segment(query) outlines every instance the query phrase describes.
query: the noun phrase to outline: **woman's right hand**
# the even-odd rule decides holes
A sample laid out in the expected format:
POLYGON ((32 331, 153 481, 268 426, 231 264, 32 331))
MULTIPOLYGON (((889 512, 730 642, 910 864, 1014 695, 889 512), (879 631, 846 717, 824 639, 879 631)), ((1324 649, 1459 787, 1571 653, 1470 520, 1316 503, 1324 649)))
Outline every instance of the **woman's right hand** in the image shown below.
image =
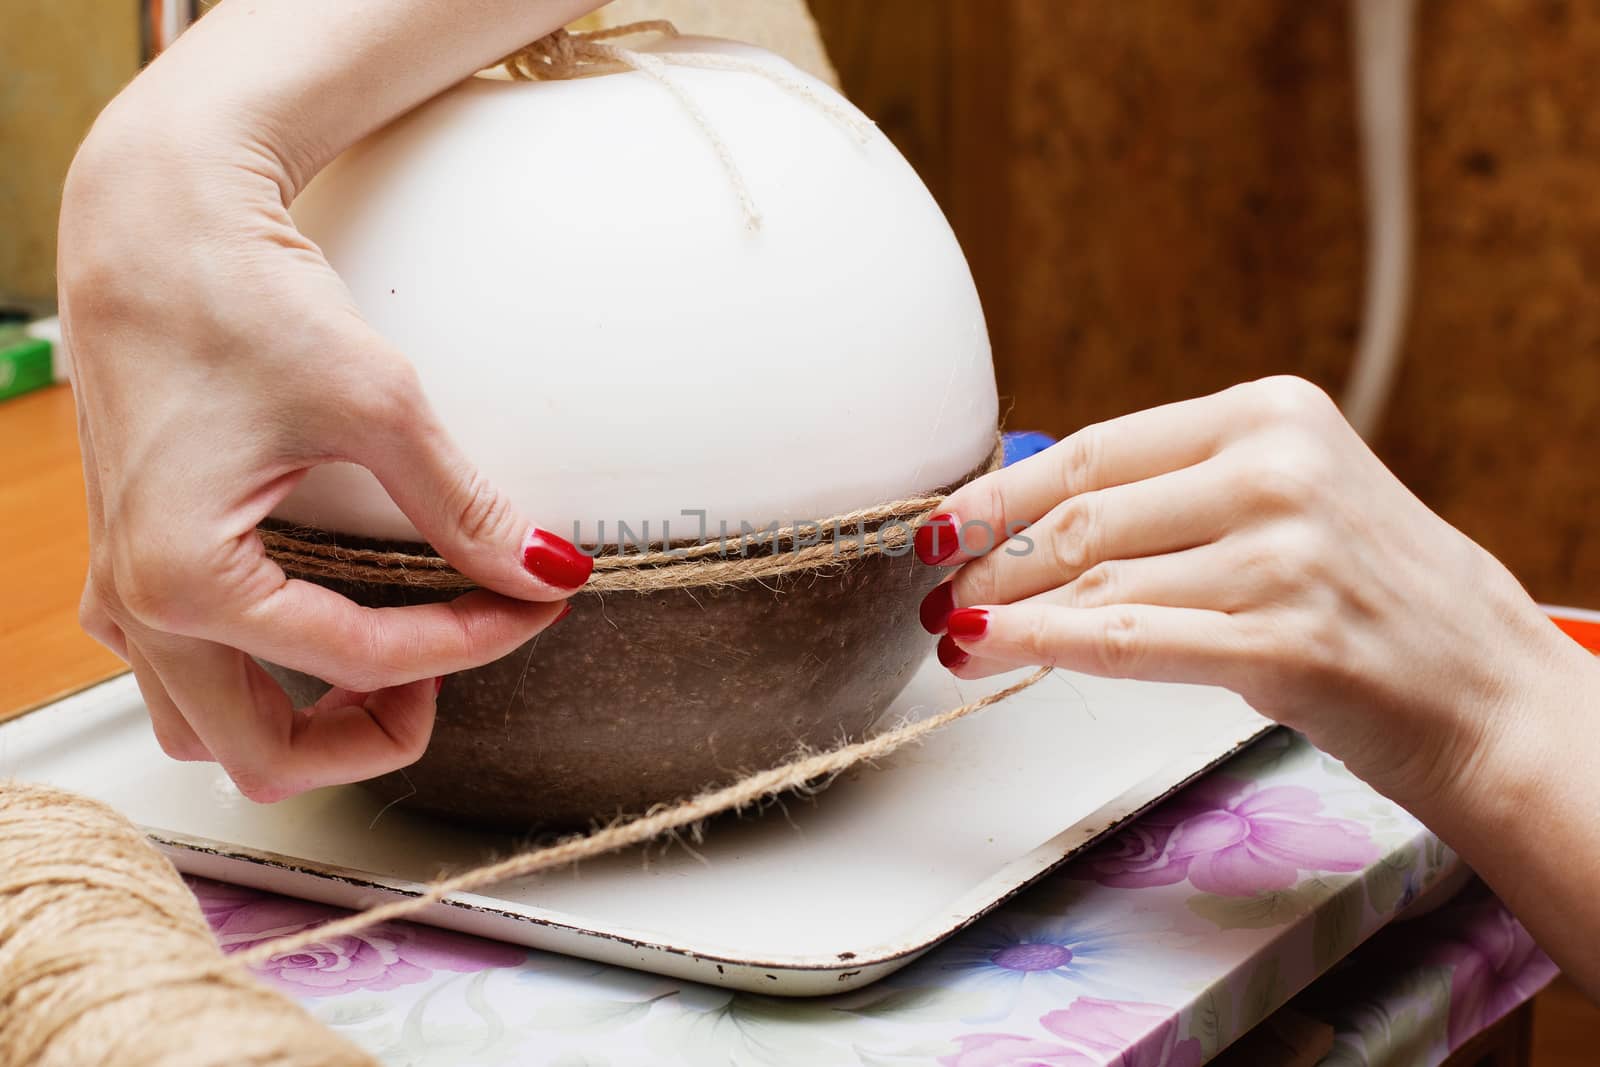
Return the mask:
POLYGON ((1505 567, 1429 509, 1386 469, 1321 391, 1304 381, 1276 377, 1087 427, 1046 451, 963 486, 918 533, 917 550, 924 561, 958 569, 922 606, 925 626, 943 632, 940 657, 959 677, 976 678, 1027 664, 1050 664, 1101 675, 1220 685, 1242 694, 1257 710, 1293 728, 1428 824, 1502 896, 1560 966, 1594 996, 1600 996, 1600 917, 1592 887, 1600 881, 1600 806, 1592 782, 1600 757, 1600 664, 1555 628, 1505 567))
POLYGON ((586 580, 593 562, 556 535, 535 530, 455 446, 430 409, 408 360, 361 320, 347 291, 316 247, 297 232, 286 210, 300 179, 278 154, 222 122, 152 123, 140 78, 106 111, 74 161, 64 192, 59 255, 60 310, 74 381, 91 527, 91 563, 80 614, 85 628, 131 664, 162 747, 173 758, 218 761, 245 795, 263 801, 390 771, 418 759, 430 735, 438 677, 503 657, 561 616, 564 599, 586 580), (368 467, 430 544, 482 588, 448 603, 378 610, 363 608, 319 586, 288 578, 266 555, 254 530, 311 467, 336 460, 368 467), (251 657, 258 657, 322 678, 336 687, 312 707, 299 710, 251 657))
POLYGON ((1306 381, 1279 376, 1087 427, 1042 453, 958 489, 918 537, 925 560, 961 568, 930 596, 922 616, 932 630, 946 631, 940 656, 963 678, 1041 662, 1104 675, 1220 685, 1243 694, 1258 711, 1298 730, 1390 796, 1421 812, 1482 784, 1485 760, 1497 767, 1541 713, 1553 679, 1600 680, 1593 663, 1554 627, 1505 567, 1420 502, 1374 455, 1323 392, 1306 381), (973 532, 957 539, 952 516, 973 532), (933 536, 945 531, 941 553, 932 553, 933 536))

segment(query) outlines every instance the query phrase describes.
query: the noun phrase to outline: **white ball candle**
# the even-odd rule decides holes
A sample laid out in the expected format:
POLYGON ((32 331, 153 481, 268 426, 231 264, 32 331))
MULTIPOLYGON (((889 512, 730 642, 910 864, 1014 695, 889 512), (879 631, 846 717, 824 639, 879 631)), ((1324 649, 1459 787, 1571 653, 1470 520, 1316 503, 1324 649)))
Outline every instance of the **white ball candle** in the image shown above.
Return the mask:
MULTIPOLYGON (((982 463, 992 448, 997 406, 987 331, 968 267, 944 216, 910 166, 874 126, 863 140, 819 105, 755 73, 670 66, 668 76, 700 111, 704 125, 667 86, 639 72, 609 73, 550 83, 474 78, 427 103, 347 151, 311 182, 291 211, 347 284, 362 315, 413 360, 429 400, 456 441, 532 521, 583 543, 616 542, 620 523, 655 540, 698 535, 701 512, 710 531, 820 518, 944 486, 982 463), (720 141, 761 220, 751 228, 715 141, 720 141)), ((418 533, 366 470, 336 463, 313 470, 274 515, 347 534, 415 541, 418 533)), ((830 89, 768 53, 727 42, 681 38, 639 47, 642 52, 705 51, 773 65, 832 105, 855 111, 830 89)))

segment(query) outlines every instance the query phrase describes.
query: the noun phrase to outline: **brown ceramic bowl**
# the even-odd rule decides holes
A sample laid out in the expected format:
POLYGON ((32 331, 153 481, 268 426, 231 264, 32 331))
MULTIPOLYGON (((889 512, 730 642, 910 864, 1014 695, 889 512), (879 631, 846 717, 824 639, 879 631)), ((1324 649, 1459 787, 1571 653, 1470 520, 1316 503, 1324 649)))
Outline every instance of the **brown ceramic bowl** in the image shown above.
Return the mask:
MULTIPOLYGON (((783 762, 803 747, 818 749, 860 737, 905 687, 933 644, 918 622, 918 603, 942 576, 909 554, 870 556, 824 570, 717 588, 575 595, 570 615, 513 654, 486 666, 445 678, 430 746, 419 762, 366 784, 384 798, 429 813, 517 830, 570 827, 642 810, 783 762)), ((446 600, 451 592, 318 580, 369 607, 446 600)), ((316 678, 266 664, 298 704, 313 701, 327 686, 316 678)), ((421 547, 367 542, 416 552, 421 547)))

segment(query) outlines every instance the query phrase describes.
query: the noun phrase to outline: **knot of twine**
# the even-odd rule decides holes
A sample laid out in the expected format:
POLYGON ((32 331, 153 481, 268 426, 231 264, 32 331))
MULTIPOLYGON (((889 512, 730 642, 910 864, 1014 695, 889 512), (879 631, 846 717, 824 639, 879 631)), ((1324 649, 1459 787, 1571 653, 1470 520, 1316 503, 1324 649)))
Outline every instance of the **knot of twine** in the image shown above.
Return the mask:
MULTIPOLYGON (((682 546, 642 552, 606 552, 595 555, 593 573, 579 593, 637 592, 724 586, 832 568, 867 557, 907 550, 915 527, 942 505, 943 493, 888 502, 812 522, 794 524, 682 546), (825 530, 837 534, 832 540, 820 539, 825 530)), ((339 544, 333 534, 311 528, 262 526, 257 532, 268 554, 290 577, 451 591, 471 590, 476 584, 436 554, 352 547, 339 544)), ((1003 440, 998 439, 981 473, 991 473, 1004 463, 1003 440)))
POLYGON ((637 54, 604 42, 625 37, 652 34, 675 40, 681 34, 669 19, 639 21, 599 30, 574 32, 559 28, 506 57, 500 64, 515 78, 527 80, 565 80, 588 75, 639 69, 622 56, 637 54))
POLYGON ((631 70, 647 76, 671 93, 710 144, 737 197, 748 228, 758 231, 762 218, 734 155, 696 102, 667 71, 671 66, 732 72, 759 76, 821 111, 865 144, 873 124, 826 92, 770 63, 718 53, 682 51, 642 53, 608 42, 648 33, 675 40, 680 31, 668 20, 646 20, 593 31, 572 32, 561 28, 511 54, 499 63, 514 80, 555 81, 631 70))

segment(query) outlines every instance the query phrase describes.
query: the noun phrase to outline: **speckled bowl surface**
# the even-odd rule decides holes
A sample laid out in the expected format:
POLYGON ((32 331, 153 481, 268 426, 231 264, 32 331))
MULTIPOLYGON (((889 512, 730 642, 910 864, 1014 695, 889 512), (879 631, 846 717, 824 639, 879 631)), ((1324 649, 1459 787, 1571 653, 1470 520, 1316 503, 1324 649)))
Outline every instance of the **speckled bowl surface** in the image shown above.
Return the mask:
MULTIPOLYGON (((575 595, 570 615, 506 658, 444 679, 432 740, 417 764, 366 783, 388 800, 433 814, 516 830, 574 827, 636 811, 778 764, 801 749, 827 747, 861 736, 908 683, 933 642, 918 623, 917 606, 942 574, 907 554, 881 554, 765 581, 695 589, 575 595)), ((449 592, 316 579, 366 606, 392 606, 448 599, 449 592)), ((299 704, 315 700, 327 686, 311 676, 265 664, 299 704)), ((420 549, 386 542, 360 541, 363 546, 420 549)))

